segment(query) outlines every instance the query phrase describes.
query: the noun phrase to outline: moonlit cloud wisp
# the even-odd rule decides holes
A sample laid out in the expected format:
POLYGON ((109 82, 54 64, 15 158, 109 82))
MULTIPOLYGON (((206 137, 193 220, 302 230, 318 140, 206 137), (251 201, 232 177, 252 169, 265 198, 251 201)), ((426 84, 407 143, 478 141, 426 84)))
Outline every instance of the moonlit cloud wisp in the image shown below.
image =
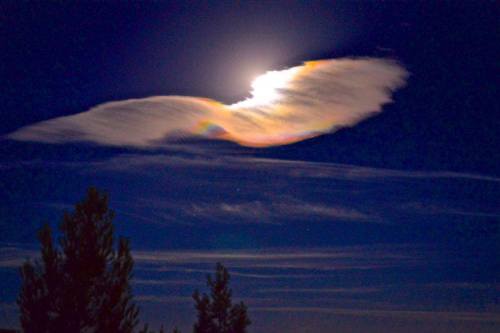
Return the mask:
POLYGON ((333 131, 342 127, 352 126, 371 115, 380 112, 384 104, 391 102, 391 93, 404 85, 408 74, 404 68, 392 60, 373 58, 354 59, 346 58, 305 62, 303 65, 279 71, 268 72, 254 81, 250 97, 233 105, 227 105, 205 98, 181 96, 158 96, 105 103, 79 114, 57 118, 27 126, 8 135, 9 139, 53 143, 84 141, 104 145, 146 147, 155 146, 162 142, 181 137, 199 137, 232 141, 244 146, 263 147, 288 144, 333 131))

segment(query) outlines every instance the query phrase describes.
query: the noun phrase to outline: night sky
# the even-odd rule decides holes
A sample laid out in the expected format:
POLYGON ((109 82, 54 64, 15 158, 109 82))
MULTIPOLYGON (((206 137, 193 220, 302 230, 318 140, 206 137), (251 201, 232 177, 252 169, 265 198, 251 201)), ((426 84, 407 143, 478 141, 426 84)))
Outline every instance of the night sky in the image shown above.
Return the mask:
POLYGON ((300 2, 192 2, 82 3, 2 1, 0 11, 0 327, 19 327, 16 300, 20 285, 18 268, 25 258, 37 256, 36 230, 46 221, 56 229, 64 211, 70 211, 92 185, 109 192, 111 208, 116 212, 116 233, 130 238, 135 263, 134 292, 144 321, 189 332, 195 316, 191 294, 195 288, 204 288, 205 276, 218 260, 230 269, 235 298, 246 302, 252 322, 249 332, 498 332, 500 325, 500 178, 499 39, 500 6, 493 1, 415 2, 376 1, 300 2), (289 77, 274 90, 264 85, 264 93, 275 92, 274 101, 258 99, 251 80, 269 71, 289 77))

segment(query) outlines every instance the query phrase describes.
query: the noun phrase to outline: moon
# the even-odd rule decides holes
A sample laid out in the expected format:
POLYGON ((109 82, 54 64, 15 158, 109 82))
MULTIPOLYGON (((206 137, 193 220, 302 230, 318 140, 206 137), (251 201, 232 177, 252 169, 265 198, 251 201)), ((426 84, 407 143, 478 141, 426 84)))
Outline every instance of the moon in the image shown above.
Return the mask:
POLYGON ((239 102, 230 105, 230 108, 244 108, 262 106, 271 105, 280 99, 282 95, 281 96, 280 90, 286 88, 290 81, 292 81, 301 69, 297 67, 293 67, 285 70, 277 71, 269 71, 255 78, 251 84, 251 97, 239 102))

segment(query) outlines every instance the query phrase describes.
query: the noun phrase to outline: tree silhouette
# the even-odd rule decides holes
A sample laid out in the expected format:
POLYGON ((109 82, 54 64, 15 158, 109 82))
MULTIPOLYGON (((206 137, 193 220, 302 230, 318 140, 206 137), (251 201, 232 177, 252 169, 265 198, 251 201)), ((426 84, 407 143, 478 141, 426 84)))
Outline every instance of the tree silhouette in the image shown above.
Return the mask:
MULTIPOLYGON (((150 330, 148 324, 145 324, 143 328, 144 329, 139 330, 138 333, 154 333, 157 331, 150 330)), ((180 332, 177 327, 174 327, 172 333, 180 333, 180 332)), ((158 333, 165 333, 163 326, 161 326, 160 331, 159 329, 158 333)))
POLYGON ((227 269, 221 264, 217 262, 214 280, 210 275, 207 278, 207 285, 210 289, 210 295, 205 294, 201 295, 197 289, 194 293, 193 297, 195 301, 195 307, 197 311, 197 321, 194 325, 193 333, 247 333, 246 327, 252 324, 247 314, 246 305, 242 302, 235 305, 232 304, 232 291, 229 287, 230 276, 227 269))
POLYGON ((18 301, 21 325, 24 333, 39 332, 61 333, 72 332, 103 332, 132 333, 138 322, 138 309, 133 301, 129 282, 132 276, 133 260, 131 256, 128 241, 123 238, 119 238, 116 250, 113 235, 113 223, 114 214, 108 207, 108 197, 94 188, 89 188, 85 199, 76 205, 74 213, 65 213, 60 229, 59 247, 54 243, 50 226, 46 225, 38 232, 41 245, 41 258, 33 263, 28 261, 21 267, 22 285, 18 301))
MULTIPOLYGON (((149 329, 149 325, 147 324, 145 324, 143 328, 144 329, 139 330, 138 333, 155 333, 155 331, 149 329)), ((158 333, 165 333, 163 326, 161 326, 160 331, 159 329, 158 333)), ((176 332, 174 328, 174 333, 176 332)))

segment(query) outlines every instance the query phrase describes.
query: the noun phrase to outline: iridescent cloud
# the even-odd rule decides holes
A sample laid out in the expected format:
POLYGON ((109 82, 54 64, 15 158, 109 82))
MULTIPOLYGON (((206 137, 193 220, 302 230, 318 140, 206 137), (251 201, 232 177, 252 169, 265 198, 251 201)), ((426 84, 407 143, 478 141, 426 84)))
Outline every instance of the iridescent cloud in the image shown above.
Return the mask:
POLYGON ((120 146, 153 147, 163 142, 184 137, 199 137, 232 141, 244 146, 261 147, 289 144, 326 133, 330 133, 341 127, 353 126, 362 120, 381 111, 383 105, 392 101, 391 93, 405 84, 408 73, 402 66, 392 60, 376 58, 345 58, 306 62, 302 65, 279 71, 271 71, 257 78, 253 83, 250 97, 242 101, 228 105, 206 98, 182 96, 158 96, 105 103, 79 114, 48 120, 22 128, 8 135, 13 140, 61 143, 83 141, 105 145, 120 146))

